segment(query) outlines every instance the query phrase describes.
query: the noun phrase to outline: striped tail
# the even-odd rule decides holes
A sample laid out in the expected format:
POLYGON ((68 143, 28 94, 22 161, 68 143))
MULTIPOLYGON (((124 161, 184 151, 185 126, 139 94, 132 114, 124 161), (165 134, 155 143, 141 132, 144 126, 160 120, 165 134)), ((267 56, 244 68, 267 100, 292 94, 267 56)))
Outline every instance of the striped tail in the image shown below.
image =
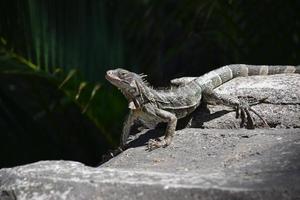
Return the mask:
POLYGON ((206 83, 211 81, 213 88, 215 88, 232 79, 236 77, 244 76, 261 75, 270 75, 274 74, 291 73, 300 73, 300 66, 283 66, 277 65, 279 66, 253 65, 238 64, 235 64, 231 65, 227 65, 212 71, 205 74, 199 78, 198 82, 206 83))

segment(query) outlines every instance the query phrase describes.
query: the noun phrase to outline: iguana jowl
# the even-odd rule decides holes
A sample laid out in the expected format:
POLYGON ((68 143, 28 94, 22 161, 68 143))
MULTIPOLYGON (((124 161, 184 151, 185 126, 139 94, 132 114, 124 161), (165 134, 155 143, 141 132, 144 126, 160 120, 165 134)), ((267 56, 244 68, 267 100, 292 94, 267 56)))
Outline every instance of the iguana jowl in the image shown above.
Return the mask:
POLYGON ((234 78, 240 76, 261 75, 265 75, 285 73, 300 73, 300 67, 288 66, 259 66, 251 65, 238 64, 234 65, 228 65, 214 70, 199 77, 181 78, 170 81, 179 87, 163 90, 156 90, 149 86, 144 79, 145 75, 139 75, 121 68, 107 71, 106 79, 121 90, 121 91, 128 100, 130 112, 127 119, 124 124, 121 140, 121 145, 124 146, 129 135, 130 129, 135 120, 139 119, 147 126, 151 128, 161 122, 166 122, 167 126, 165 133, 164 139, 160 140, 149 140, 147 148, 151 150, 156 148, 168 146, 171 142, 174 135, 177 122, 177 119, 185 117, 196 109, 199 105, 202 98, 207 99, 230 106, 235 107, 238 113, 241 113, 242 122, 247 121, 252 127, 254 122, 250 114, 250 110, 254 113, 267 125, 266 121, 254 110, 250 106, 248 102, 239 98, 221 94, 217 94, 213 89, 234 78))

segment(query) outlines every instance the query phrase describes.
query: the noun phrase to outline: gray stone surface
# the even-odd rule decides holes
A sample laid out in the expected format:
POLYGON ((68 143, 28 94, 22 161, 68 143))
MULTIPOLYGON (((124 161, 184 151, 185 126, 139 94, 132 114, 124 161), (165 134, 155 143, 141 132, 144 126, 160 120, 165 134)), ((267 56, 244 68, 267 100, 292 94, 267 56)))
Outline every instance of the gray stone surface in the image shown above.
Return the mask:
MULTIPOLYGON (((162 130, 145 130, 135 136, 130 148, 107 162, 96 168, 87 167, 82 164, 70 161, 44 161, 22 166, 0 170, 0 200, 24 199, 147 199, 300 199, 300 128, 299 104, 300 98, 299 75, 278 75, 267 77, 255 77, 241 78, 228 82, 216 90, 234 95, 249 95, 259 98, 269 96, 268 103, 255 106, 256 110, 264 115, 269 123, 276 128, 248 130, 244 129, 234 129, 240 126, 233 113, 220 111, 228 108, 220 106, 210 106, 208 111, 203 108, 199 109, 193 124, 195 126, 207 129, 194 128, 178 130, 171 145, 167 147, 148 152, 144 147, 149 138, 153 138, 163 135, 162 130), (286 127, 290 129, 277 129, 286 127)), ((261 126, 257 118, 257 127, 261 126)))
POLYGON ((196 129, 185 129, 178 132, 171 146, 149 152, 145 150, 145 146, 131 148, 97 168, 88 167, 76 162, 66 161, 45 161, 13 168, 0 170, 0 199, 140 199, 300 199, 300 129, 288 129, 226 130, 214 129, 210 130, 196 129))

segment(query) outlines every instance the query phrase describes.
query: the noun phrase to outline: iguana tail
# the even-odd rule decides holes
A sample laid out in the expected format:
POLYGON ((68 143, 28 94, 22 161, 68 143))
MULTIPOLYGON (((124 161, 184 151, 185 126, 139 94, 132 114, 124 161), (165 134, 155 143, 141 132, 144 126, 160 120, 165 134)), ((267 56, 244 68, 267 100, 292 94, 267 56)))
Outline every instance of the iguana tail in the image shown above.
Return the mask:
POLYGON ((260 65, 252 65, 238 64, 235 64, 231 65, 227 65, 207 73, 195 80, 201 85, 201 84, 210 82, 212 84, 213 88, 215 88, 232 79, 236 77, 244 76, 261 75, 281 74, 284 73, 300 73, 300 66, 284 66, 276 65, 272 66, 260 65))

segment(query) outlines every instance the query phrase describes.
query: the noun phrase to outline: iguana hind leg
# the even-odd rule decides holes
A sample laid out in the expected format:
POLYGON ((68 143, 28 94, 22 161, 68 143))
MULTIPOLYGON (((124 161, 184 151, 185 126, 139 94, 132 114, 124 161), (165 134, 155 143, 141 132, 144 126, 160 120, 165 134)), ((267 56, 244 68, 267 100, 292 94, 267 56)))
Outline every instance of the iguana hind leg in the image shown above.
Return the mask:
POLYGON ((266 98, 265 98, 258 100, 254 98, 249 96, 243 97, 241 96, 235 97, 223 94, 216 93, 216 92, 209 88, 206 88, 203 92, 203 96, 204 96, 206 100, 211 101, 232 107, 236 108, 236 118, 241 118, 241 127, 243 127, 247 122, 247 128, 251 128, 253 129, 255 125, 253 118, 251 115, 250 111, 252 112, 260 118, 266 127, 270 127, 269 126, 264 118, 256 111, 252 108, 250 107, 252 106, 263 102, 266 98))

